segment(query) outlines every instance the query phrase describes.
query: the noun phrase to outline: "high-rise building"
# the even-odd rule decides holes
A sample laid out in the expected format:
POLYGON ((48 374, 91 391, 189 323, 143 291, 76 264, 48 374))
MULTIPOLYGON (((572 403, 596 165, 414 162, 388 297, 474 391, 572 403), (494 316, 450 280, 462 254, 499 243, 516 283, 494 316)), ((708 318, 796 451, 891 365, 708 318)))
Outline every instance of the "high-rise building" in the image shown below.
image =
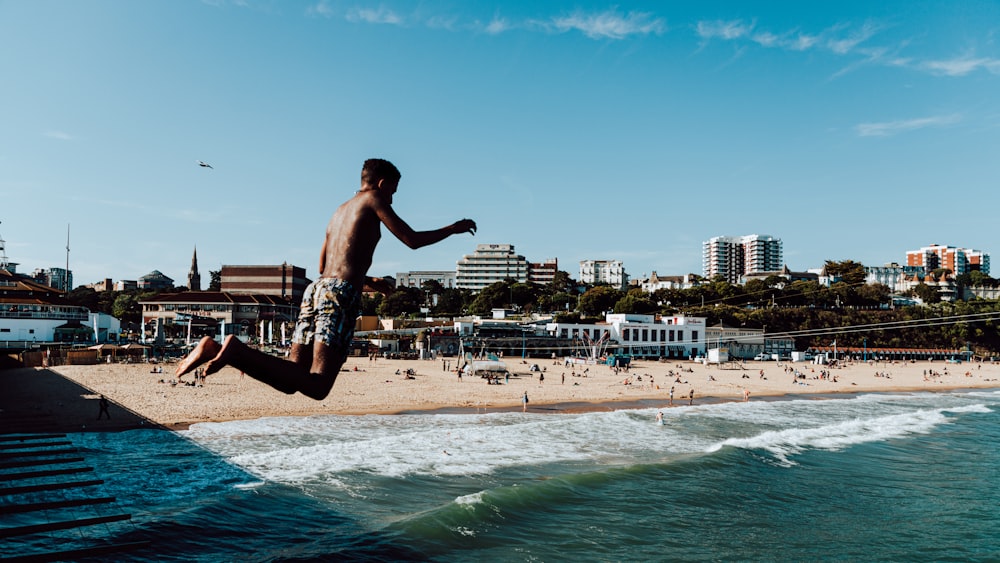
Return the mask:
POLYGON ((978 250, 933 244, 926 247, 906 252, 906 265, 923 268, 925 273, 929 273, 936 269, 942 268, 950 270, 954 275, 966 274, 973 270, 977 270, 988 276, 990 267, 988 254, 978 250))
POLYGON ((618 289, 624 289, 628 282, 628 277, 624 269, 622 261, 618 260, 580 260, 579 281, 588 284, 606 283, 618 289))
POLYGON ((466 289, 478 291, 494 283, 500 282, 509 278, 522 283, 526 283, 528 279, 528 262, 525 257, 514 253, 514 246, 509 244, 479 244, 473 254, 467 255, 457 262, 456 275, 456 284, 459 289, 466 289))
POLYGON ((703 267, 704 275, 708 280, 720 275, 730 283, 737 284, 744 275, 781 270, 782 264, 782 241, 771 236, 755 234, 737 237, 723 236, 713 238, 703 243, 703 267))
POLYGON ((53 288, 68 292, 73 289, 73 276, 72 271, 57 267, 46 269, 39 268, 35 269, 31 277, 35 281, 53 288))

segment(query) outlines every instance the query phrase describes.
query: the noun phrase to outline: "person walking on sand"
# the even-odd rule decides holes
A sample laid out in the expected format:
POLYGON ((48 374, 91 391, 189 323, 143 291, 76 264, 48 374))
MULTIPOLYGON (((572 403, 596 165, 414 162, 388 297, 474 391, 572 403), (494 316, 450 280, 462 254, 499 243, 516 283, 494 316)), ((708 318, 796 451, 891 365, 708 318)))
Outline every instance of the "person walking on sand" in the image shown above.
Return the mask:
POLYGON ((526 391, 525 391, 522 398, 522 412, 526 412, 527 405, 529 401, 528 395, 526 391))
POLYGON ((695 393, 693 387, 690 391, 689 396, 689 406, 692 405, 693 405, 693 401, 695 393))
POLYGON ((205 363, 205 374, 209 376, 228 364, 286 394, 301 393, 318 401, 327 397, 349 353, 356 319, 361 306, 361 291, 366 287, 387 294, 393 289, 385 280, 366 276, 384 225, 398 239, 413 250, 439 242, 450 236, 465 233, 475 234, 477 226, 473 220, 463 219, 437 230, 415 231, 392 209, 393 195, 397 191, 401 174, 391 162, 381 159, 368 159, 362 167, 360 190, 336 209, 328 225, 320 254, 319 278, 306 288, 292 339, 292 346, 288 361, 253 349, 230 334, 221 346, 210 337, 203 337, 195 348, 179 365, 176 372, 179 377, 205 363))
POLYGON ((111 419, 109 411, 109 402, 103 394, 99 397, 99 412, 97 420, 101 420, 103 415, 107 415, 107 419, 110 420, 111 419))

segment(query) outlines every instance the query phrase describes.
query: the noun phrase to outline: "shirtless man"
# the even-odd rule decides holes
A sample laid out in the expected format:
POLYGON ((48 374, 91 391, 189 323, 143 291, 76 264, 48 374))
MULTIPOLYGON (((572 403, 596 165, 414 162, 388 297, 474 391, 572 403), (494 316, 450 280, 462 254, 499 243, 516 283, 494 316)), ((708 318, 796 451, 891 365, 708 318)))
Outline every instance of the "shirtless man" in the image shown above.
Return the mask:
POLYGON ((298 392, 320 401, 328 395, 349 352, 356 319, 361 307, 361 292, 366 285, 385 294, 393 288, 383 279, 366 277, 384 224, 401 242, 414 249, 437 243, 452 235, 466 233, 475 234, 477 223, 467 218, 440 229, 428 231, 415 231, 393 210, 392 203, 401 175, 393 163, 380 159, 370 159, 364 162, 359 191, 335 211, 327 227, 320 258, 319 278, 308 286, 304 294, 288 361, 250 348, 232 335, 226 337, 221 346, 210 337, 204 337, 176 370, 178 377, 207 362, 204 374, 213 374, 227 364, 289 395, 298 392))

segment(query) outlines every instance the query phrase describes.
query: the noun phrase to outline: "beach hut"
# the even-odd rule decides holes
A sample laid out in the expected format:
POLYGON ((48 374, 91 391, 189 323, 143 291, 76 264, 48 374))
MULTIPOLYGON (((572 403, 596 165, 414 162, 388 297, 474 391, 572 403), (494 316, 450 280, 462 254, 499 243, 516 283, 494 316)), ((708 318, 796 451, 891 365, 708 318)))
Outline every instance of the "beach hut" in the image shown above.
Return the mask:
POLYGON ((88 349, 97 351, 98 359, 107 358, 106 362, 110 363, 113 362, 120 347, 118 345, 109 343, 104 343, 88 347, 88 349))
POLYGON ((133 342, 120 346, 120 350, 124 351, 127 355, 131 356, 147 358, 151 347, 143 344, 133 342))

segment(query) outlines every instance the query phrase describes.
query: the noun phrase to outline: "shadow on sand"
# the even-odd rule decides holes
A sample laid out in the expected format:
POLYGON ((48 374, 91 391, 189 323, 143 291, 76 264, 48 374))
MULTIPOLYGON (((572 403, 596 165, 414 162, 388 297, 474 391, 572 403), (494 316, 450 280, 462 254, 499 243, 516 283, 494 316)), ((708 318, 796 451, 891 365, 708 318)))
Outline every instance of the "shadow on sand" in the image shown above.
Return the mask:
POLYGON ((100 411, 100 394, 47 369, 39 368, 16 368, 12 369, 0 369, 0 423, 0 434, 19 433, 57 433, 119 431, 142 428, 149 429, 167 429, 162 426, 143 417, 121 405, 109 400, 110 419, 103 417, 102 421, 97 418, 100 411))

